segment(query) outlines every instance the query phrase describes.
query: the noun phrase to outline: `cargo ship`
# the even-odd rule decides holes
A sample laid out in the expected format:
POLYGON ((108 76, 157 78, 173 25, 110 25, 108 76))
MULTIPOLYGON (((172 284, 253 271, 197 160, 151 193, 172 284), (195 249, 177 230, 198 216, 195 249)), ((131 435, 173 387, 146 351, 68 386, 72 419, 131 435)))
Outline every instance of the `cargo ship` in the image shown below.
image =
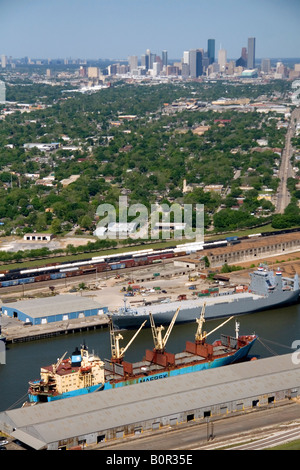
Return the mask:
POLYGON ((203 332, 203 325, 205 321, 205 306, 203 306, 200 317, 196 320, 198 324, 194 342, 187 341, 185 351, 175 354, 166 351, 166 344, 177 317, 179 308, 175 313, 165 335, 162 334, 164 326, 156 327, 152 314, 149 315, 154 343, 154 350, 147 350, 142 362, 131 363, 124 361, 124 354, 146 323, 144 322, 124 349, 120 347, 121 334, 115 331, 112 322, 110 323, 111 359, 102 361, 95 354, 90 355, 85 345, 75 351, 69 359, 62 357, 56 364, 41 368, 40 380, 29 381, 28 400, 25 405, 29 405, 52 401, 115 388, 146 382, 223 366, 248 359, 250 350, 257 339, 255 335, 239 336, 239 323, 236 323, 235 336, 220 335, 220 339, 211 344, 207 343, 206 338, 234 317, 227 318, 223 323, 209 333, 203 332))
POLYGON ((109 315, 115 327, 120 330, 125 329, 138 328, 141 323, 149 318, 150 310, 156 322, 164 325, 170 322, 175 311, 180 305, 180 311, 176 323, 184 323, 193 322, 197 315, 197 311, 203 306, 204 300, 206 303, 206 319, 216 319, 225 318, 232 315, 236 316, 246 314, 278 308, 298 303, 300 291, 299 288, 299 281, 297 273, 293 278, 284 278, 280 269, 277 270, 275 274, 265 266, 261 265, 257 270, 250 274, 251 280, 250 287, 242 292, 232 291, 221 293, 208 292, 201 297, 191 300, 184 300, 158 304, 149 306, 131 307, 127 307, 126 304, 116 312, 110 312, 109 315))

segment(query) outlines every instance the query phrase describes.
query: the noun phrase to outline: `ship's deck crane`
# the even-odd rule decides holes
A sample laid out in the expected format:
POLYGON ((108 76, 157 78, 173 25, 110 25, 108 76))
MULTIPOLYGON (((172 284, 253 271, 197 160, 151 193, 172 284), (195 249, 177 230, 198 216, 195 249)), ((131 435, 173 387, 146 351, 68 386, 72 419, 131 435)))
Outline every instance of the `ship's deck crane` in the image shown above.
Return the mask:
POLYGON ((138 330, 134 335, 127 345, 123 348, 120 348, 120 344, 119 343, 123 338, 124 337, 120 334, 115 334, 112 321, 110 323, 110 330, 111 350, 111 356, 112 354, 111 360, 115 362, 121 362, 123 359, 124 355, 126 351, 132 343, 143 327, 146 324, 147 320, 145 320, 138 330))
POLYGON ((155 350, 160 353, 164 352, 166 344, 176 320, 178 314, 180 310, 180 306, 175 313, 164 337, 163 339, 162 335, 162 331, 165 328, 161 325, 160 327, 156 327, 155 324, 151 311, 149 314, 152 332, 154 342, 155 350))
POLYGON ((56 373, 57 370, 65 357, 67 353, 67 351, 66 351, 63 356, 59 359, 58 360, 56 364, 54 365, 53 366, 53 373, 56 373))
POLYGON ((224 325, 232 319, 235 317, 233 316, 232 316, 226 320, 224 322, 208 333, 204 331, 205 332, 202 332, 203 324, 205 321, 205 311, 206 303, 204 303, 201 313, 200 318, 196 319, 196 321, 198 325, 197 331, 195 335, 195 339, 196 343, 199 343, 204 342, 207 337, 208 336, 224 325))

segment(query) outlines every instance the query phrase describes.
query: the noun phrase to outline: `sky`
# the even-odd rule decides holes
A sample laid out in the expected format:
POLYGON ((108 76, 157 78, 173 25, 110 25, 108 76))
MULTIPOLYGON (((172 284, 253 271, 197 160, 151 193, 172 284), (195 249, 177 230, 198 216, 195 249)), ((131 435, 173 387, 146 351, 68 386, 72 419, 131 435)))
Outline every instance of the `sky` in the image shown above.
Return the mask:
POLYGON ((240 57, 242 47, 247 47, 248 37, 256 37, 256 58, 291 58, 300 57, 300 0, 0 0, 0 53, 15 58, 29 57, 38 58, 127 59, 130 54, 140 56, 148 49, 160 56, 162 51, 167 49, 169 59, 181 59, 185 50, 200 48, 207 50, 207 40, 212 37, 216 42, 216 55, 219 48, 227 49, 227 58, 236 59, 240 57))

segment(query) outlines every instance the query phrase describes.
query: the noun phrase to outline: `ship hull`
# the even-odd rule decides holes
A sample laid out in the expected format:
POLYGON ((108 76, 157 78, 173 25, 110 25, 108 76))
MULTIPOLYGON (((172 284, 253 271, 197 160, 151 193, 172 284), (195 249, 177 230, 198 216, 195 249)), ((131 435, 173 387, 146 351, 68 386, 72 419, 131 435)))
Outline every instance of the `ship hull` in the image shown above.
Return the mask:
MULTIPOLYGON (((232 295, 224 296, 224 302, 211 302, 207 298, 199 300, 176 302, 171 302, 168 304, 162 304, 158 306, 146 307, 135 310, 139 313, 115 313, 109 314, 116 329, 127 329, 138 328, 142 322, 149 319, 149 312, 151 311, 156 324, 167 324, 171 321, 175 311, 180 305, 180 310, 176 320, 176 324, 194 322, 203 306, 204 302, 206 302, 205 316, 206 320, 211 320, 225 318, 231 316, 236 316, 279 308, 298 303, 300 290, 292 291, 271 292, 266 296, 242 296, 232 295)), ((145 325, 150 327, 150 322, 145 325)))
POLYGON ((45 401, 50 402, 58 400, 80 396, 90 393, 94 393, 98 391, 103 391, 141 383, 145 383, 176 376, 183 375, 204 370, 221 367, 246 360, 249 354, 250 350, 254 344, 257 338, 255 336, 249 343, 235 351, 225 356, 217 357, 212 360, 203 361, 194 364, 168 370, 166 369, 156 373, 140 376, 126 380, 122 380, 115 382, 107 382, 104 384, 96 385, 92 387, 79 389, 74 391, 58 395, 43 397, 42 399, 41 395, 35 395, 29 394, 29 403, 34 404, 40 403, 45 401))
POLYGON ((113 388, 117 388, 135 384, 148 382, 176 376, 183 375, 195 372, 199 372, 204 370, 221 367, 246 360, 249 354, 250 350, 254 344, 257 338, 256 337, 248 344, 242 347, 232 354, 228 354, 228 356, 216 358, 215 360, 199 362, 198 364, 188 365, 185 367, 181 367, 177 369, 173 369, 163 371, 153 374, 146 376, 135 378, 129 380, 112 383, 107 382, 104 386, 104 390, 108 390, 113 388))
POLYGON ((56 401, 62 399, 70 398, 96 392, 102 390, 103 388, 103 384, 98 384, 93 386, 79 389, 61 394, 57 395, 48 395, 50 396, 43 395, 45 396, 30 394, 28 395, 29 401, 29 402, 33 404, 36 403, 47 402, 56 401))

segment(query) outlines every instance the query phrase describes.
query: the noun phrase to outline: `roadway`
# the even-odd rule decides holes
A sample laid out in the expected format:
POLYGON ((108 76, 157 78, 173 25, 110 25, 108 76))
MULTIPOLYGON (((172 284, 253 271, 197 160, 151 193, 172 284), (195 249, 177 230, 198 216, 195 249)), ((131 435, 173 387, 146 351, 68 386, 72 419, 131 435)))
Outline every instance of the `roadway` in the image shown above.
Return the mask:
POLYGON ((276 208, 276 212, 282 214, 290 202, 291 198, 287 185, 288 178, 293 177, 293 170, 291 162, 291 158, 293 153, 293 149, 291 141, 295 134, 296 126, 299 121, 300 123, 300 108, 295 108, 291 115, 290 121, 286 136, 285 146, 282 153, 282 158, 280 167, 279 174, 280 181, 277 194, 276 208))

